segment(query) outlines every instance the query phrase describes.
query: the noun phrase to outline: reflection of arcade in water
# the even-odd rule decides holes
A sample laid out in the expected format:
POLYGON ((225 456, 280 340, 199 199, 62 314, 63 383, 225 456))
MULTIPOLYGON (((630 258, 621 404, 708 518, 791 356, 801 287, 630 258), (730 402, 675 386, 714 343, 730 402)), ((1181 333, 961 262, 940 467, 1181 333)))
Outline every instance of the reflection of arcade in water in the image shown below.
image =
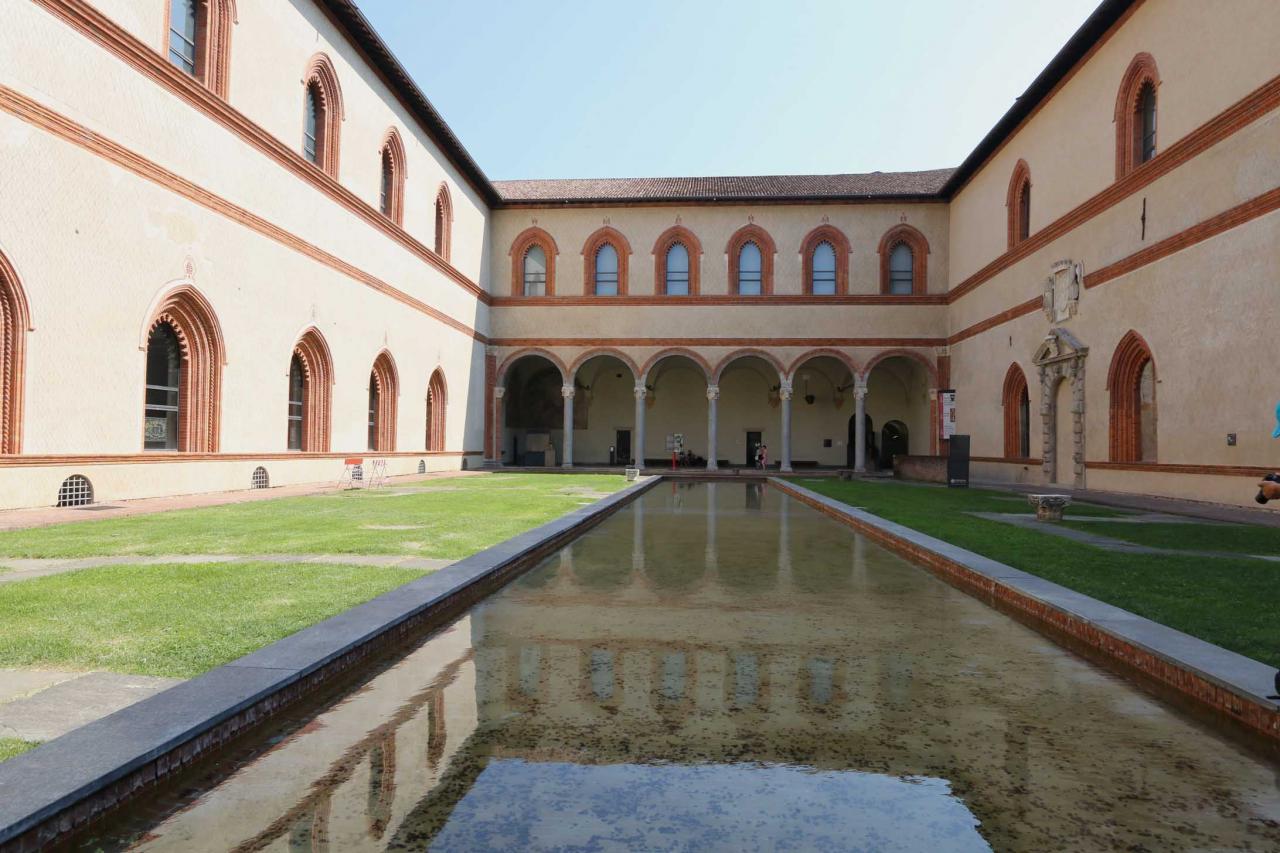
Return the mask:
POLYGON ((847 846, 878 839, 907 847, 1046 849, 1144 846, 1151 849, 1280 844, 1280 801, 1274 768, 1183 719, 1129 686, 761 483, 661 485, 495 595, 353 693, 242 759, 225 761, 222 778, 188 779, 173 787, 206 791, 171 795, 127 823, 145 849, 328 850, 422 849, 539 849, 595 843, 631 848, 717 845, 729 849, 847 846))

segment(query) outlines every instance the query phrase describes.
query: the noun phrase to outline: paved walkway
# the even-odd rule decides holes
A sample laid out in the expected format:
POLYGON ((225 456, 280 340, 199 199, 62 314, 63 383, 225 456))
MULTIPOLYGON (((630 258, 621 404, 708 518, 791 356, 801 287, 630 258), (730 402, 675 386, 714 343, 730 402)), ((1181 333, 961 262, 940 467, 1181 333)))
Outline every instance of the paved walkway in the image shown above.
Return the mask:
POLYGON ((0 669, 0 738, 15 738, 32 742, 45 742, 180 683, 180 679, 98 672, 87 673, 56 670, 0 669))
MULTIPOLYGON (((1151 546, 1130 542, 1089 531, 1083 531, 1063 526, 1054 522, 1042 521, 1034 516, 1023 514, 982 512, 968 512, 972 516, 1008 524, 1118 553, 1182 556, 1196 556, 1231 559, 1252 558, 1280 563, 1280 555, 1251 555, 1241 553, 1176 549, 1151 546)), ((1066 516, 1063 520, 1075 522, 1104 522, 1123 521, 1127 523, 1170 523, 1170 517, 1162 514, 1149 514, 1121 519, 1087 516, 1066 516)), ((1186 519, 1176 517, 1176 523, 1188 523, 1186 519)))
POLYGON ((155 565, 257 562, 283 564, 316 564, 388 567, 434 571, 452 564, 454 560, 416 557, 406 555, 292 554, 229 555, 224 554, 190 554, 186 555, 154 555, 146 556, 128 555, 76 558, 0 558, 0 565, 9 570, 0 574, 0 584, 9 583, 84 569, 116 565, 155 565))
POLYGON ((1280 504, 1274 504, 1276 510, 1134 494, 1071 488, 1058 485, 1033 485, 974 481, 973 486, 1029 494, 1069 494, 1077 501, 1130 509, 1146 512, 1187 516, 1203 520, 1231 523, 1245 523, 1280 528, 1280 504))
MULTIPOLYGON (((89 521, 184 509, 197 508, 327 493, 339 491, 334 483, 325 482, 250 490, 140 499, 80 507, 62 508, 46 507, 0 511, 0 531, 21 529, 73 522, 89 521)), ((406 485, 416 482, 464 476, 483 475, 485 471, 451 471, 428 474, 415 474, 390 477, 387 481, 393 485, 406 485)))

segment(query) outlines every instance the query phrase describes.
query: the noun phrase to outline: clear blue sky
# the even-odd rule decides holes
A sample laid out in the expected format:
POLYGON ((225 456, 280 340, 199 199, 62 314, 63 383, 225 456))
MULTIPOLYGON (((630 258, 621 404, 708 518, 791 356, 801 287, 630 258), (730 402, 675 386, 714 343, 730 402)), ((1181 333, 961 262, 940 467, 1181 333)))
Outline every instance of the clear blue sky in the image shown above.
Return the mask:
POLYGON ((912 170, 958 165, 1093 10, 1099 0, 773 0, 648 0, 642 3, 604 0, 358 0, 362 9, 487 174, 494 179, 812 173, 912 170))

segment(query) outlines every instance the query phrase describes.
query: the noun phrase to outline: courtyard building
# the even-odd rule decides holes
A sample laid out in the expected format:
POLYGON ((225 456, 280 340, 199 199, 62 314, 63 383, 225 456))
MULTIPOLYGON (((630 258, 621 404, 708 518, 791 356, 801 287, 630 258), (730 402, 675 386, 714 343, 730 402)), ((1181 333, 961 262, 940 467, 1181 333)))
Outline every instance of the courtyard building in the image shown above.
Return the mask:
POLYGON ((0 148, 5 187, 0 214, 0 508, 103 501, 336 480, 347 458, 379 458, 393 474, 495 466, 670 465, 674 453, 707 470, 751 467, 765 444, 770 468, 888 470, 898 458, 948 453, 939 391, 956 393, 954 432, 970 436, 974 478, 1250 503, 1256 477, 1273 469, 1276 387, 1264 350, 1276 324, 1280 251, 1280 7, 1269 0, 1235 0, 1230 11, 1194 0, 1105 0, 958 167, 914 172, 750 177, 490 181, 351 0, 5 0, 0 39, 0 148))

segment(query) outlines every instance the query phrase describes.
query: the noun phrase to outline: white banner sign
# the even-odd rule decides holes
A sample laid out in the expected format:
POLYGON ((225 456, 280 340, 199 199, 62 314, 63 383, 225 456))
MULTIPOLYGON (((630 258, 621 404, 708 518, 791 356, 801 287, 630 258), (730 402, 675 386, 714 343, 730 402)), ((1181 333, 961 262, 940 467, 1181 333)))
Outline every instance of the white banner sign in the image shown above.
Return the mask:
POLYGON ((953 436, 956 432, 955 414, 956 392, 952 390, 943 390, 938 392, 941 409, 941 438, 947 439, 953 436))

